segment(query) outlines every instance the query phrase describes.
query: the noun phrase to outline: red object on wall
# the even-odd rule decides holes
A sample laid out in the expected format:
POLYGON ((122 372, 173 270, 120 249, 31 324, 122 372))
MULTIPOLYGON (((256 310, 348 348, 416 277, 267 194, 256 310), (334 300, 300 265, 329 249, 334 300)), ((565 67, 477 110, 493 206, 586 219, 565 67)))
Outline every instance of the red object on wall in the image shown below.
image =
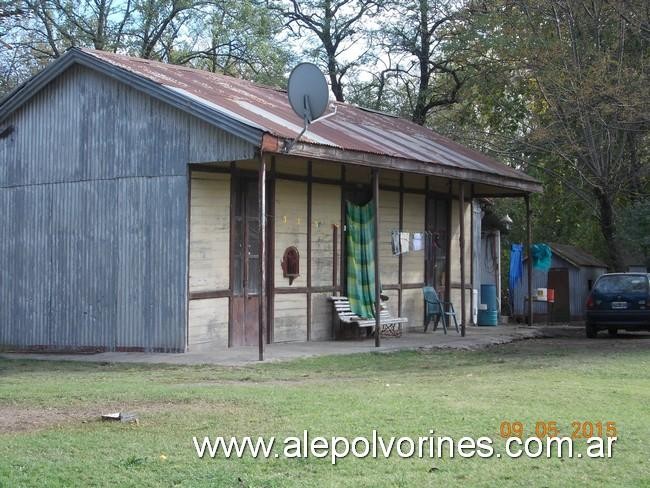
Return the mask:
POLYGON ((547 291, 547 301, 550 303, 554 303, 555 301, 555 290, 551 288, 548 288, 547 291))

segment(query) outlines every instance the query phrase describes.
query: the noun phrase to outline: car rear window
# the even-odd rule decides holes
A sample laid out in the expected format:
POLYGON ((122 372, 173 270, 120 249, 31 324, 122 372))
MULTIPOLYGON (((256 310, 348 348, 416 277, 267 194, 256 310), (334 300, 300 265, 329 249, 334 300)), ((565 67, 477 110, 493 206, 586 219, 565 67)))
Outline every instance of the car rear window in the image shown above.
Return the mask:
POLYGON ((645 276, 639 275, 633 275, 629 276, 621 275, 615 275, 611 276, 604 276, 599 279, 595 286, 595 291, 602 293, 613 293, 617 294, 630 293, 638 293, 642 294, 648 292, 648 280, 645 276))

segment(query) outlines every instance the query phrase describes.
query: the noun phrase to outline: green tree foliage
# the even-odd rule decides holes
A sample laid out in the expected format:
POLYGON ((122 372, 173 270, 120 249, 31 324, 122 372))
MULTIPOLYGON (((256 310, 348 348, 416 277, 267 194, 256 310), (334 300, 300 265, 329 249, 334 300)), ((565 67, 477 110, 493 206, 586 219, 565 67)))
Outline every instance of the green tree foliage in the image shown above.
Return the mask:
POLYGON ((459 92, 464 82, 463 68, 459 61, 458 51, 460 46, 457 42, 463 27, 453 1, 449 0, 413 0, 394 3, 391 9, 391 16, 401 19, 399 23, 395 22, 385 28, 386 41, 392 52, 402 59, 403 65, 394 67, 405 92, 413 121, 421 125, 425 124, 429 113, 433 108, 451 105, 457 101, 459 92))
POLYGON ((458 61, 468 61, 468 57, 460 54, 465 50, 465 24, 462 11, 455 0, 388 0, 383 2, 380 18, 381 27, 374 33, 367 59, 368 65, 364 71, 367 79, 358 78, 352 88, 352 100, 369 107, 403 116, 421 125, 426 124, 432 112, 443 110, 457 102, 466 79, 467 65, 458 61))
POLYGON ((70 47, 86 47, 115 52, 122 52, 145 58, 195 66, 275 84, 282 84, 290 52, 275 41, 282 26, 281 20, 256 0, 23 0, 17 8, 9 9, 0 4, 0 40, 4 45, 0 53, 0 67, 5 91, 47 64, 51 59, 59 57, 70 47))
MULTIPOLYGON (((650 88, 648 84, 650 45, 640 25, 635 25, 624 19, 616 4, 604 1, 568 0, 547 0, 534 6, 528 5, 526 24, 531 37, 525 45, 531 70, 543 108, 534 117, 535 128, 526 142, 554 154, 559 164, 575 174, 580 184, 589 189, 598 207, 597 215, 602 233, 607 243, 608 261, 615 270, 624 269, 623 254, 617 231, 618 223, 617 211, 638 197, 643 186, 639 180, 646 177, 634 156, 640 135, 650 130, 650 88)), ((624 14, 636 16, 636 10, 620 4, 624 14)))
POLYGON ((646 151, 650 109, 648 11, 643 2, 619 2, 583 0, 520 0, 468 5, 466 11, 473 28, 475 50, 467 50, 473 58, 467 66, 484 65, 466 85, 461 102, 433 122, 482 150, 486 150, 542 179, 549 196, 536 198, 537 206, 545 209, 536 222, 537 237, 581 244, 589 250, 601 249, 612 269, 623 269, 626 250, 617 227, 626 207, 648 193, 649 164, 646 151), (575 219, 577 214, 582 219, 573 226, 562 225, 575 219), (573 230, 579 227, 587 234, 576 235, 573 230), (591 222, 596 222, 599 233, 593 233, 591 222), (558 205, 558 195, 565 205, 558 205))
POLYGON ((292 57, 290 51, 277 43, 277 37, 283 26, 282 19, 266 8, 261 8, 258 2, 251 0, 213 0, 211 5, 202 7, 202 15, 194 16, 185 24, 186 34, 183 38, 165 42, 168 61, 177 64, 188 64, 196 68, 227 74, 266 84, 283 86, 286 72, 292 57))

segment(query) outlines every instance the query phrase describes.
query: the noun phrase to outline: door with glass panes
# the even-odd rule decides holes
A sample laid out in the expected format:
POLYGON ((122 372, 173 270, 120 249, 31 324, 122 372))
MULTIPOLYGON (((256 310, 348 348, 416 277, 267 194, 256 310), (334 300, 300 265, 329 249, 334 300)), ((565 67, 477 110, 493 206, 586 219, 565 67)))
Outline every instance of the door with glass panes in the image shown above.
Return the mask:
POLYGON ((448 259, 449 237, 449 219, 450 211, 448 199, 431 196, 427 198, 427 219, 426 226, 427 234, 426 259, 426 284, 434 287, 441 298, 445 300, 449 300, 448 291, 449 286, 448 279, 448 259))
POLYGON ((260 290, 260 238, 259 233, 260 227, 258 195, 258 181, 256 177, 240 176, 234 179, 232 187, 233 194, 231 201, 233 206, 232 239, 233 250, 231 263, 232 269, 232 316, 229 341, 231 346, 254 345, 258 344, 258 330, 260 290))

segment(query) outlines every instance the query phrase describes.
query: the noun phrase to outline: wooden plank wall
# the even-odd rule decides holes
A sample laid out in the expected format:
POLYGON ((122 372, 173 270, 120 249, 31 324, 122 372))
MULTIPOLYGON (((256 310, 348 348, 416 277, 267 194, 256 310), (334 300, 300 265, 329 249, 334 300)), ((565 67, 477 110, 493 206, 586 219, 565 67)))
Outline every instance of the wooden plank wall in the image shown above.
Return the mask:
POLYGON ((307 341, 307 293, 298 292, 296 293, 288 293, 276 294, 274 298, 274 307, 273 342, 307 341))
MULTIPOLYGON (((190 294, 195 296, 229 289, 230 223, 230 175, 225 173, 210 173, 193 171, 191 179, 190 242, 189 283, 190 294)), ((211 298, 190 299, 189 312, 188 345, 193 350, 204 347, 228 347, 228 297, 211 298)))
MULTIPOLYGON (((402 295, 402 310, 401 315, 409 318, 408 328, 422 330, 423 318, 423 298, 422 289, 425 279, 425 251, 412 251, 403 256, 402 283, 403 288, 402 295)), ((423 232, 425 228, 425 215, 426 197, 422 194, 404 193, 403 202, 403 230, 410 232, 423 232)))
MULTIPOLYGON (((316 163, 279 156, 272 164, 270 182, 273 198, 271 206, 273 228, 271 234, 270 256, 272 267, 272 286, 270 296, 270 327, 272 342, 282 342, 332 339, 334 332, 334 319, 328 297, 338 292, 343 281, 341 259, 343 238, 342 219, 342 188, 345 183, 364 184, 371 180, 368 168, 346 167, 331 163, 316 163), (300 274, 291 285, 283 275, 281 263, 285 248, 295 246, 300 254, 300 274), (337 246, 336 276, 338 283, 334 283, 334 226, 336 226, 337 246)), ((408 329, 421 330, 423 315, 422 287, 425 279, 425 251, 413 251, 397 257, 391 253, 391 230, 421 232, 425 230, 427 192, 434 188, 438 199, 449 188, 448 182, 428 181, 415 175, 401 175, 396 172, 381 172, 379 245, 382 284, 391 313, 409 318, 408 329)), ((226 173, 196 173, 192 181, 192 220, 190 234, 190 292, 197 293, 229 288, 228 277, 228 243, 230 178, 226 173)), ((208 344, 226 347, 228 339, 228 296, 218 294, 190 302, 190 344, 196 346, 208 344)), ((458 201, 452 201, 451 209, 450 263, 451 299, 460 311, 458 235, 458 201)), ((470 272, 471 252, 471 206, 468 202, 466 224, 467 302, 468 318, 471 308, 470 272)))
MULTIPOLYGON (((341 186, 340 181, 342 173, 341 165, 333 163, 313 163, 301 159, 286 157, 275 157, 272 170, 275 197, 273 207, 274 234, 272 259, 274 267, 272 300, 271 331, 273 342, 280 342, 331 339, 333 334, 331 305, 327 298, 335 293, 337 287, 333 286, 334 274, 334 247, 333 238, 335 225, 338 238, 335 250, 340 257, 341 186), (288 279, 283 276, 281 262, 285 249, 290 246, 296 246, 300 254, 300 276, 290 285, 288 279)), ((336 276, 340 279, 341 271, 340 263, 337 259, 336 276)))
POLYGON ((189 350, 194 351, 205 349, 222 348, 228 348, 228 333, 229 301, 228 297, 221 298, 199 299, 190 300, 189 305, 189 350))
MULTIPOLYGON (((307 260, 308 256, 307 249, 308 219, 307 211, 308 191, 308 183, 278 178, 275 182, 274 229, 275 243, 274 282, 275 290, 273 322, 273 342, 302 341, 307 340, 307 260), (289 286, 289 280, 283 276, 281 262, 285 249, 294 245, 298 250, 300 258, 300 274, 289 286)), ((286 165, 277 165, 275 171, 286 170, 286 165)))
POLYGON ((274 277, 275 287, 286 287, 290 285, 288 279, 283 277, 283 271, 280 265, 284 251, 287 247, 294 246, 298 249, 300 257, 300 274, 293 282, 292 286, 296 288, 307 286, 307 267, 306 263, 307 253, 307 183, 281 179, 277 179, 275 183, 275 243, 276 259, 274 277))
POLYGON ((400 213, 399 209, 400 199, 400 192, 380 190, 379 223, 379 242, 380 274, 381 283, 388 285, 397 285, 399 282, 399 257, 392 253, 391 235, 392 231, 400 229, 400 213))
MULTIPOLYGON (((411 232, 423 232, 425 229, 425 196, 416 194, 404 193, 403 226, 404 231, 411 232)), ((425 255, 424 251, 416 251, 403 254, 402 284, 422 284, 425 279, 425 262, 424 264, 425 255)))
MULTIPOLYGON (((460 233, 458 200, 453 200, 451 205, 450 260, 450 300, 453 304, 460 322, 461 310, 460 267, 460 252, 459 241, 460 233)), ((465 233, 465 306, 467 323, 471 323, 471 301, 472 299, 471 278, 472 244, 471 246, 472 214, 471 201, 466 201, 464 213, 465 233)))
MULTIPOLYGON (((311 195, 312 199, 311 243, 311 287, 332 287, 334 270, 333 263, 333 257, 334 248, 332 227, 337 226, 340 232, 341 206, 341 186, 313 183, 311 195)), ((332 338, 332 305, 326 298, 333 294, 333 290, 322 293, 316 293, 311 296, 311 317, 310 340, 324 340, 332 338)), ((337 277, 341 277, 340 266, 340 260, 337 260, 337 277)), ((340 255, 340 247, 337 241, 337 250, 340 255)))
MULTIPOLYGON (((274 162, 275 188, 274 220, 275 224, 274 254, 274 281, 272 315, 272 336, 274 342, 332 339, 333 335, 333 317, 328 297, 337 292, 339 288, 332 285, 333 273, 332 225, 340 226, 342 215, 342 184, 370 184, 370 172, 368 168, 348 166, 342 171, 340 165, 329 163, 314 163, 283 156, 274 162), (292 245, 298 247, 301 258, 301 275, 290 287, 287 279, 283 277, 280 264, 285 248, 292 245), (311 254, 309 270, 306 262, 308 248, 311 254)), ((453 198, 447 180, 433 179, 391 171, 385 171, 380 174, 380 241, 381 277, 384 294, 389 297, 388 307, 392 314, 409 317, 408 329, 421 330, 423 319, 422 287, 425 280, 425 251, 410 252, 400 256, 393 256, 391 246, 391 233, 393 229, 419 233, 425 230, 427 192, 433 192, 439 197, 453 198)), ((450 264, 451 298, 460 311, 458 233, 458 207, 456 202, 451 210, 450 264)), ((466 279, 468 286, 471 282, 471 211, 468 203, 466 222, 466 279)), ((342 253, 343 231, 339 226, 338 255, 342 253)), ((337 273, 339 284, 344 282, 339 258, 337 273)), ((468 318, 471 308, 471 291, 467 291, 468 318)))
POLYGON ((190 234, 190 292, 211 291, 229 288, 229 266, 230 190, 230 175, 222 173, 209 173, 193 172, 191 180, 191 211, 190 234))

